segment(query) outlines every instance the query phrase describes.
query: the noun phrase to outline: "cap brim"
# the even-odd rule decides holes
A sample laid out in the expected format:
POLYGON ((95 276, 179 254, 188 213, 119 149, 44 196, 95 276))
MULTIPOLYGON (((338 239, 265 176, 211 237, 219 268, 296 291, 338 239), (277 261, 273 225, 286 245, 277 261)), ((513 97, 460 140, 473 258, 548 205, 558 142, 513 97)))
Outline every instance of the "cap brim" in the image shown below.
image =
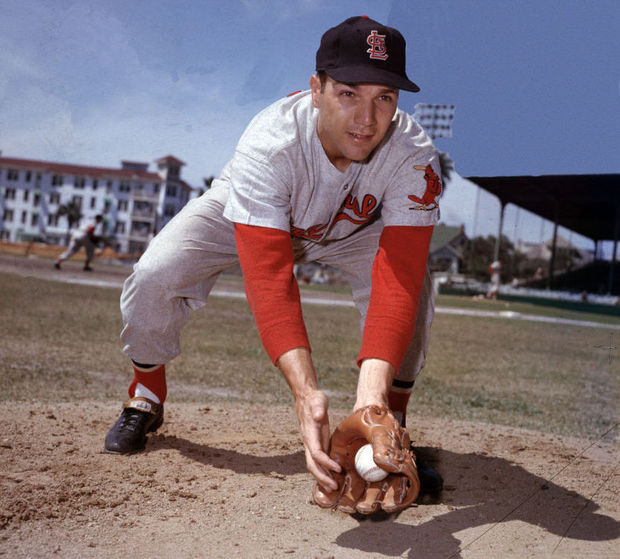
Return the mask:
POLYGON ((358 66, 348 66, 336 68, 327 68, 323 69, 330 77, 339 82, 352 84, 363 83, 369 83, 385 85, 401 90, 415 92, 419 92, 420 88, 413 82, 402 76, 378 68, 370 67, 366 64, 358 66))

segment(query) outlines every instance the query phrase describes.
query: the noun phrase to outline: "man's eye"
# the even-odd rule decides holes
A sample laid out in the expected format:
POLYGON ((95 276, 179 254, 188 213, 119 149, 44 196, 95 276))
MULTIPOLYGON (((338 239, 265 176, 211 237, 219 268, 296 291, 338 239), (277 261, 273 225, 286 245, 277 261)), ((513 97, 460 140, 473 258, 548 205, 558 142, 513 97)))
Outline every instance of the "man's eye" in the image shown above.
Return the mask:
POLYGON ((353 92, 349 91, 344 91, 340 93, 342 94, 340 95, 344 96, 351 97, 353 96, 353 92))

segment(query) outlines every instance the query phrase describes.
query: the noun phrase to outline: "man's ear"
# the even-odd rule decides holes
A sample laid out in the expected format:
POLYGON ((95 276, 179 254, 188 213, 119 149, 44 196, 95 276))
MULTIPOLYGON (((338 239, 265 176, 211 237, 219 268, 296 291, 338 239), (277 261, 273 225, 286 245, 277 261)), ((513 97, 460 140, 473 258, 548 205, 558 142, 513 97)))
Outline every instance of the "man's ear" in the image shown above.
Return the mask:
POLYGON ((310 85, 313 105, 315 108, 319 108, 318 103, 318 96, 321 95, 321 82, 318 76, 316 74, 311 76, 310 81, 310 85))

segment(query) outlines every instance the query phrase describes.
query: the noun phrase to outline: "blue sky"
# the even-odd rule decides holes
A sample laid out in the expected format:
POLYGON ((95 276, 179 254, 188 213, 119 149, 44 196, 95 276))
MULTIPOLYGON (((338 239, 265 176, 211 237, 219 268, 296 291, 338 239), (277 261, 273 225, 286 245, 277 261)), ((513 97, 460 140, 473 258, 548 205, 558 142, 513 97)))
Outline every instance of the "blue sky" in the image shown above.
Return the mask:
MULTIPOLYGON (((157 158, 171 153, 187 163, 182 175, 191 184, 200 185, 204 176, 217 175, 234 150, 237 140, 252 116, 267 104, 292 91, 307 87, 321 33, 349 16, 364 14, 400 29, 407 40, 409 76, 422 87, 419 94, 402 92, 400 107, 413 114, 415 103, 444 103, 456 105, 453 138, 437 139, 437 147, 453 156, 459 176, 528 174, 613 173, 619 172, 620 108, 620 2, 607 0, 452 0, 335 1, 331 0, 242 0, 218 1, 148 0, 64 1, 0 0, 0 148, 2 155, 117 167, 122 159, 153 162, 157 158)), ((499 203, 459 178, 449 185, 443 204, 443 220, 451 224, 464 223, 468 235, 497 233, 499 203)), ((507 207, 504 232, 514 239, 541 240, 550 238, 553 226, 511 206, 507 207)), ((590 248, 591 244, 564 230, 560 234, 590 248)))

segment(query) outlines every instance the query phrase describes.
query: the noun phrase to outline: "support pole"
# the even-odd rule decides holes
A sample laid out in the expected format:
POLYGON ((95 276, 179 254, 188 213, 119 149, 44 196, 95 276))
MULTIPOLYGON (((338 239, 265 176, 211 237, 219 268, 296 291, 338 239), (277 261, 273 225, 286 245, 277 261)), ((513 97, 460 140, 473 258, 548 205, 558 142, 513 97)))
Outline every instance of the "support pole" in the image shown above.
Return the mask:
POLYGON ((610 268, 608 289, 608 293, 611 294, 613 289, 614 277, 616 263, 617 253, 617 249, 620 226, 620 206, 616 207, 614 222, 614 235, 613 244, 612 259, 610 268))
POLYGON ((506 203, 500 199, 500 205, 501 205, 499 222, 498 233, 495 245, 494 256, 494 261, 497 261, 499 259, 501 238, 502 236, 503 225, 505 209, 506 203))
POLYGON ((558 222, 559 218, 557 204, 556 205, 555 212, 554 225, 551 256, 549 266, 546 289, 549 290, 551 289, 551 284, 553 277, 555 265, 557 244, 558 222))

